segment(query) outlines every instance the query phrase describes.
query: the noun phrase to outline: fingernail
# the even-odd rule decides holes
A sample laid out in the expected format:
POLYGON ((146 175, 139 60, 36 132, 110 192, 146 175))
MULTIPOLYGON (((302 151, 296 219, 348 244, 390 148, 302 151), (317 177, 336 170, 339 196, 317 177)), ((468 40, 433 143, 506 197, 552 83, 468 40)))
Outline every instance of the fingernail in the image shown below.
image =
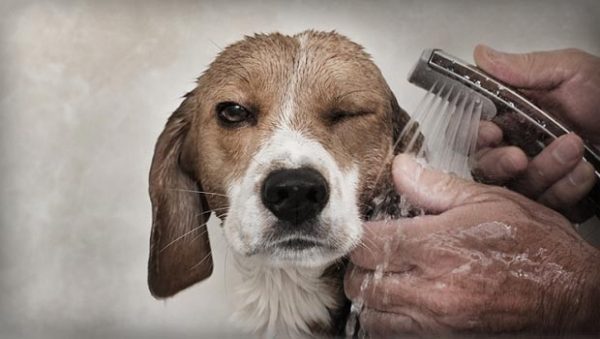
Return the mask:
POLYGON ((553 150, 552 154, 555 159, 561 164, 565 164, 570 163, 579 158, 580 154, 580 149, 579 145, 575 139, 571 138, 566 138, 561 141, 557 147, 553 150))

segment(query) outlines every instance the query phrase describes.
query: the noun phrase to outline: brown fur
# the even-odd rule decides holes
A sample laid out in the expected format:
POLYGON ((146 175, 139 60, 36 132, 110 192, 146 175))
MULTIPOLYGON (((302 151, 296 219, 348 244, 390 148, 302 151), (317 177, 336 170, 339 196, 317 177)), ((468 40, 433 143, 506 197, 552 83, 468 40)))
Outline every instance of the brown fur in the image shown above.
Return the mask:
MULTIPOLYGON (((152 293, 157 297, 171 296, 190 285, 208 277, 213 269, 205 223, 211 209, 217 209, 217 216, 223 217, 228 204, 225 194, 231 182, 241 177, 259 148, 274 129, 281 115, 281 108, 295 73, 299 81, 294 84, 295 92, 293 127, 321 143, 343 169, 359 163, 361 210, 390 182, 389 167, 393 154, 402 148, 392 149, 395 140, 408 120, 408 115, 401 110, 379 70, 370 59, 361 46, 336 33, 308 32, 302 52, 297 38, 279 34, 259 35, 247 38, 224 49, 198 81, 198 86, 188 94, 180 107, 169 120, 158 141, 150 175, 150 193, 153 206, 153 223, 149 269, 149 283, 152 293), (238 102, 256 114, 256 124, 233 129, 224 128, 217 122, 215 108, 217 104, 226 101, 238 102), (338 121, 334 120, 335 113, 345 111, 356 115, 338 121), (175 190, 206 191, 217 194, 197 194, 175 190)), ((335 288, 341 291, 341 284, 335 288)))

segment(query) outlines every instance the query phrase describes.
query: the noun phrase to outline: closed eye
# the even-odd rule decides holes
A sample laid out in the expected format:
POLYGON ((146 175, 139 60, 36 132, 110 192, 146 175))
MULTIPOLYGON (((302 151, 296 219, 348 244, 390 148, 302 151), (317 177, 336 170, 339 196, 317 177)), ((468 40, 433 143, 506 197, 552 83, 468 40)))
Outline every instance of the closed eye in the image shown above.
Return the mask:
POLYGON ((334 111, 328 115, 328 119, 331 124, 336 124, 349 119, 362 116, 373 114, 373 112, 367 111, 359 111, 355 112, 345 111, 334 111))

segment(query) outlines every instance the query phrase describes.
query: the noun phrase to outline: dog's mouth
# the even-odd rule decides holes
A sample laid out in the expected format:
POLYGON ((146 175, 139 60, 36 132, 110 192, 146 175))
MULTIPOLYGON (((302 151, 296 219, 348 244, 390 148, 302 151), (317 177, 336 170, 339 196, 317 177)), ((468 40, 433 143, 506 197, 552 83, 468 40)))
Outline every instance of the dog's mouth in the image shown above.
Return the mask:
POLYGON ((315 248, 331 248, 327 244, 321 241, 314 239, 299 237, 290 238, 283 240, 278 241, 273 243, 270 247, 277 249, 293 251, 301 251, 310 249, 315 248))
POLYGON ((326 241, 326 236, 323 239, 315 237, 303 235, 291 235, 267 242, 259 253, 268 257, 271 262, 278 264, 308 266, 316 266, 321 265, 336 259, 341 255, 341 249, 334 246, 326 241))

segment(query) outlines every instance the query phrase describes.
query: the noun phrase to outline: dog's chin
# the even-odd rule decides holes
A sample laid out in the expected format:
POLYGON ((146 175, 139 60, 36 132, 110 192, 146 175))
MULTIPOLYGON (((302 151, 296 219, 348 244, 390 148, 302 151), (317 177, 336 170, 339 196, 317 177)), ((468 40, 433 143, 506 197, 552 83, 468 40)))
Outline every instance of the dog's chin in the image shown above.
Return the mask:
POLYGON ((327 224, 323 224, 322 221, 311 220, 305 224, 299 225, 290 225, 277 221, 269 227, 267 232, 258 237, 254 237, 252 244, 243 240, 250 237, 231 238, 238 241, 229 241, 233 250, 242 257, 248 258, 276 268, 321 268, 332 264, 348 255, 359 241, 360 234, 348 234, 334 235, 323 230, 332 228, 327 224))
POLYGON ((313 246, 302 248, 291 248, 287 246, 273 248, 263 254, 264 258, 271 266, 278 267, 298 267, 313 268, 326 266, 334 262, 344 256, 345 252, 334 250, 329 248, 325 248, 321 246, 313 246))
POLYGON ((270 266, 281 268, 299 267, 304 268, 315 268, 327 266, 338 260, 348 254, 352 248, 351 244, 334 246, 330 243, 336 243, 325 237, 321 238, 302 236, 287 236, 276 240, 272 240, 262 245, 261 248, 251 255, 270 266))

